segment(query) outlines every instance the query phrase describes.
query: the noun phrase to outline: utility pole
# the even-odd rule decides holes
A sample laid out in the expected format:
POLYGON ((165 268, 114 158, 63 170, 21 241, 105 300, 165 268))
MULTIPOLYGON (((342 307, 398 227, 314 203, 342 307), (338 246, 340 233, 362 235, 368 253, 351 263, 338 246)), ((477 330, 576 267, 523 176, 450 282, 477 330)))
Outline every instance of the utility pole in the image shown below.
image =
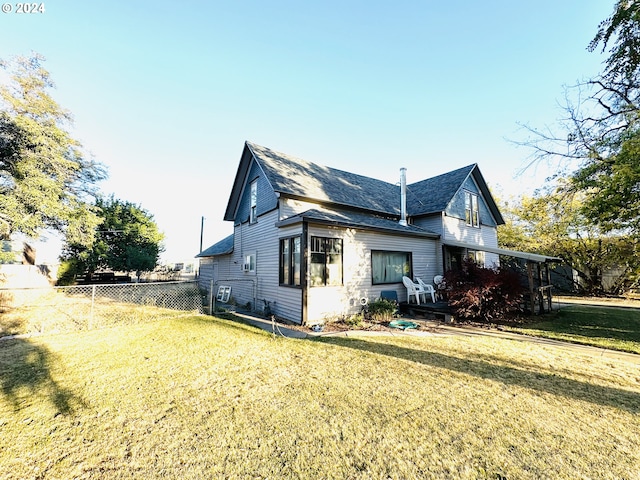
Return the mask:
POLYGON ((200 241, 200 253, 202 252, 203 248, 203 236, 204 222, 205 218, 203 215, 201 218, 201 222, 200 241))

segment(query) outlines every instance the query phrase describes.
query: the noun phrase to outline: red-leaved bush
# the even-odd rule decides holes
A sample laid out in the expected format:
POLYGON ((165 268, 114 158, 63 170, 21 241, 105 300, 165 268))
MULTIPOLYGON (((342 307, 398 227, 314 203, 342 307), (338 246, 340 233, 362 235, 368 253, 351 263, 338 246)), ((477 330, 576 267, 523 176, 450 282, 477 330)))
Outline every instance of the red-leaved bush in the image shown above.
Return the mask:
POLYGON ((460 270, 448 271, 445 275, 449 306, 453 308, 455 317, 486 322, 509 313, 519 311, 523 294, 525 290, 521 284, 519 274, 510 270, 495 268, 486 268, 478 266, 475 262, 470 260, 464 262, 460 270))

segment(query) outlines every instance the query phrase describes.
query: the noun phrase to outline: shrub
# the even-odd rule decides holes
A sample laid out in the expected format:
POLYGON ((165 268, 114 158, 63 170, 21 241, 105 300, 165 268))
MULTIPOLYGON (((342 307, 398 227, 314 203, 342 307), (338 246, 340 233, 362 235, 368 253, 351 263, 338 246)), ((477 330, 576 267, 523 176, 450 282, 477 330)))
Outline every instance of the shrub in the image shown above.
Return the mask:
POLYGON ((472 319, 486 322, 511 312, 519 311, 525 287, 521 285, 519 275, 514 271, 498 268, 486 268, 478 266, 474 261, 465 261, 461 269, 457 271, 450 271, 445 274, 445 279, 449 301, 449 306, 453 308, 456 317, 464 319, 472 319))
POLYGON ((345 319, 345 323, 351 327, 354 327, 356 328, 361 327, 364 321, 364 317, 362 313, 358 313, 358 314, 351 315, 346 317, 345 319))
POLYGON ((76 259, 62 261, 58 269, 57 276, 57 286, 65 286, 74 285, 76 282, 76 275, 83 273, 82 267, 76 259))
POLYGON ((391 320, 394 316, 397 310, 397 305, 394 301, 382 298, 379 298, 369 303, 368 308, 368 313, 372 320, 379 322, 391 320))

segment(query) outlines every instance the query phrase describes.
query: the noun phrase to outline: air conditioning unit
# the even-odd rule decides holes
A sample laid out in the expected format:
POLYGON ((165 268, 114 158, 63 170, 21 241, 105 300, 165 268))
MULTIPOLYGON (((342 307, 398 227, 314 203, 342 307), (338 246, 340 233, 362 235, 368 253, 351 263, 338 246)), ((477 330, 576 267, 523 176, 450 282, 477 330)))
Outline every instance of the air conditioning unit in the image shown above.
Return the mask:
POLYGON ((242 271, 246 272, 250 271, 250 264, 248 263, 244 263, 242 267, 242 271))

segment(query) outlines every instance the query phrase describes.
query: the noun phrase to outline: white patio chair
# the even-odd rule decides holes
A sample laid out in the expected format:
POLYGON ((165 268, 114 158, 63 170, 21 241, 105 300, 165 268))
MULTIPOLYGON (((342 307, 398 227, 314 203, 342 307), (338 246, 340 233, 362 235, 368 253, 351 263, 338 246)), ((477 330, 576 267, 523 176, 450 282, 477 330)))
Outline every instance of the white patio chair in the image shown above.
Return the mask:
POLYGON ((416 285, 409 277, 403 276, 402 280, 407 290, 407 302, 410 303, 411 296, 415 297, 417 305, 420 305, 420 296, 426 294, 417 283, 416 285))
POLYGON ((416 277, 416 280, 426 296, 426 294, 430 294, 433 303, 435 303, 435 293, 436 293, 434 288, 431 284, 427 284, 420 279, 422 278, 416 277))

